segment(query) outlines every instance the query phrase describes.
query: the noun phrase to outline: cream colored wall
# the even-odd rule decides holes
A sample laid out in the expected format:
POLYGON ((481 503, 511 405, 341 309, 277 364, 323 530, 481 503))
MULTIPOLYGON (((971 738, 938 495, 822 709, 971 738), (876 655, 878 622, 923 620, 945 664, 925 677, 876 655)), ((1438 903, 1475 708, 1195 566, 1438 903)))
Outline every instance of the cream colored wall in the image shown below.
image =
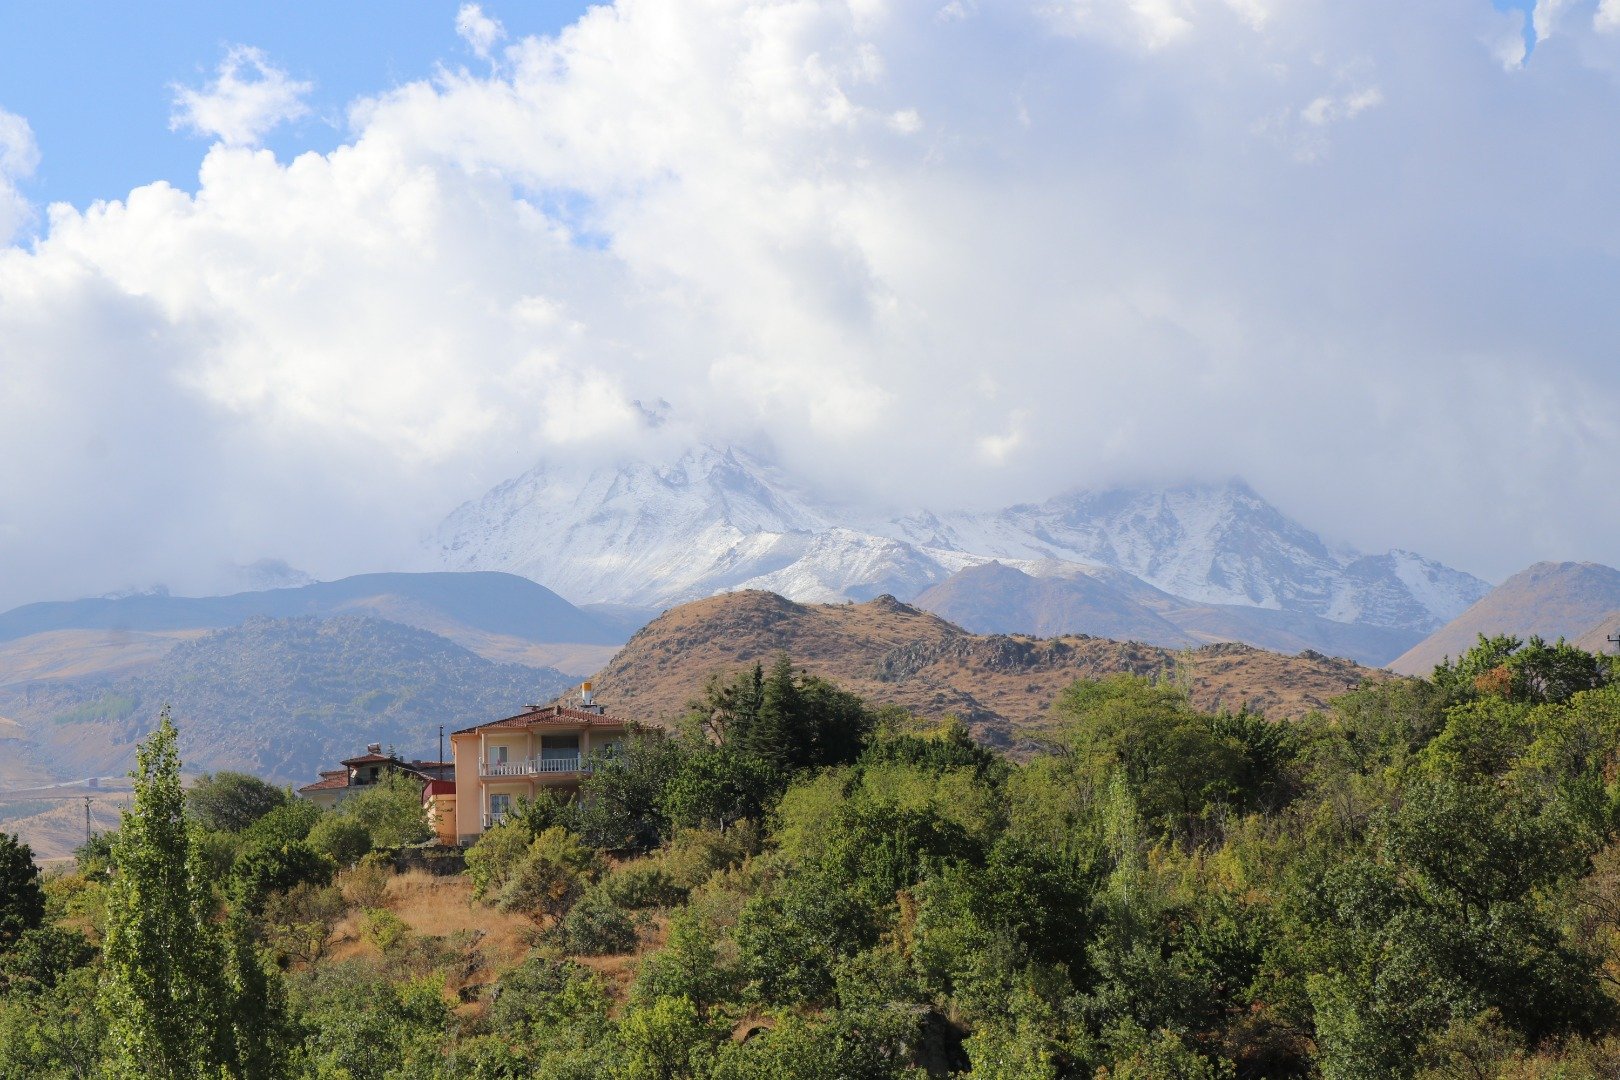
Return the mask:
POLYGON ((481 802, 481 788, 478 774, 479 750, 479 735, 475 733, 451 736, 451 745, 457 794, 455 818, 455 831, 458 838, 477 835, 481 830, 480 806, 481 802))
POLYGON ((456 809, 458 799, 455 794, 430 795, 428 802, 429 821, 439 843, 450 845, 457 843, 457 831, 459 827, 456 809))
POLYGON ((490 758, 490 750, 503 746, 507 747, 509 762, 518 762, 536 755, 531 751, 531 738, 527 732, 505 733, 498 734, 485 734, 483 758, 487 762, 490 758))

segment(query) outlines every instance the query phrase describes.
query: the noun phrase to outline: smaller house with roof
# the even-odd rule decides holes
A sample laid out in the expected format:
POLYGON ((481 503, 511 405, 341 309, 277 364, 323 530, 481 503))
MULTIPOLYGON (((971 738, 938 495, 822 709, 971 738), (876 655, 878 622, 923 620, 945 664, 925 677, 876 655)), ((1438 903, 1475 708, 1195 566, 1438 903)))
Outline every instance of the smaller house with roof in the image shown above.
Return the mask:
POLYGON ((456 808, 456 840, 463 845, 473 843, 483 831, 503 821, 521 798, 533 800, 541 789, 573 795, 601 757, 615 753, 634 724, 610 714, 593 700, 590 684, 586 682, 579 706, 531 706, 519 714, 456 731, 450 736, 455 784, 460 794, 456 808))
POLYGON ((333 809, 345 799, 380 782, 392 772, 406 776, 421 784, 423 804, 441 842, 453 844, 455 837, 451 830, 455 817, 454 762, 406 760, 391 752, 384 753, 380 743, 367 745, 366 753, 340 762, 340 769, 319 771, 320 780, 296 789, 299 796, 325 809, 333 809))

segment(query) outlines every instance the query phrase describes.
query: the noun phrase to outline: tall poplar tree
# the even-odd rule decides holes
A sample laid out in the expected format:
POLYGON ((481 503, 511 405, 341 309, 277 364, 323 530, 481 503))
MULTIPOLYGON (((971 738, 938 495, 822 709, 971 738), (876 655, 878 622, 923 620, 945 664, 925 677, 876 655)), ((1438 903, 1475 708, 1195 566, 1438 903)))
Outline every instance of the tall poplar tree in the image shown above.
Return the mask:
POLYGON ((185 811, 175 730, 165 707, 157 730, 138 748, 132 808, 124 813, 112 855, 114 874, 107 890, 107 913, 100 1003, 109 1023, 109 1075, 121 1077, 154 1077, 176 1080, 214 1076, 234 1065, 230 1017, 230 993, 221 938, 212 918, 213 905, 203 864, 193 843, 185 811))

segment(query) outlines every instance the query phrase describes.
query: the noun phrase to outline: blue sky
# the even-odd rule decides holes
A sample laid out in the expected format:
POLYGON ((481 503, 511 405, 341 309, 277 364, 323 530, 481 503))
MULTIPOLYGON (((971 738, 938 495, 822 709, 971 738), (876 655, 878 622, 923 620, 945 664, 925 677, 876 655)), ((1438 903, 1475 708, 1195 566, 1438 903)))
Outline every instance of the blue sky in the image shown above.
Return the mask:
MULTIPOLYGON (((340 0, 336 2, 235 3, 206 0, 144 0, 140 3, 108 3, 101 0, 0 0, 0 108, 28 119, 40 149, 40 168, 19 186, 35 202, 67 201, 81 207, 98 198, 121 198, 134 187, 160 179, 191 190, 208 140, 169 128, 173 84, 200 85, 208 79, 230 45, 259 47, 293 78, 314 83, 310 116, 274 131, 265 143, 281 157, 304 149, 329 150, 344 139, 343 108, 355 98, 429 75, 437 64, 477 66, 478 60, 455 32, 457 0, 340 0)), ((482 6, 514 36, 551 33, 573 21, 588 5, 580 0, 495 0, 482 6)))

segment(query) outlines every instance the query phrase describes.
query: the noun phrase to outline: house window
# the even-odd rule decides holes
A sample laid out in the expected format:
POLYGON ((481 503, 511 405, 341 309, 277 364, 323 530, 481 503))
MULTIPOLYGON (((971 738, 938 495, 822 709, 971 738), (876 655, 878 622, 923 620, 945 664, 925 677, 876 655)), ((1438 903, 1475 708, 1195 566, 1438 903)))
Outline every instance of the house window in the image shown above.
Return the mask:
POLYGON ((505 765, 508 761, 508 747, 504 746, 493 746, 488 749, 490 763, 505 765))
POLYGON ((489 795, 489 809, 491 818, 497 822, 504 819, 511 810, 511 798, 510 794, 497 793, 489 795))
POLYGON ((580 736, 575 735, 542 735, 541 746, 541 757, 543 761, 569 760, 578 759, 580 752, 580 736))

